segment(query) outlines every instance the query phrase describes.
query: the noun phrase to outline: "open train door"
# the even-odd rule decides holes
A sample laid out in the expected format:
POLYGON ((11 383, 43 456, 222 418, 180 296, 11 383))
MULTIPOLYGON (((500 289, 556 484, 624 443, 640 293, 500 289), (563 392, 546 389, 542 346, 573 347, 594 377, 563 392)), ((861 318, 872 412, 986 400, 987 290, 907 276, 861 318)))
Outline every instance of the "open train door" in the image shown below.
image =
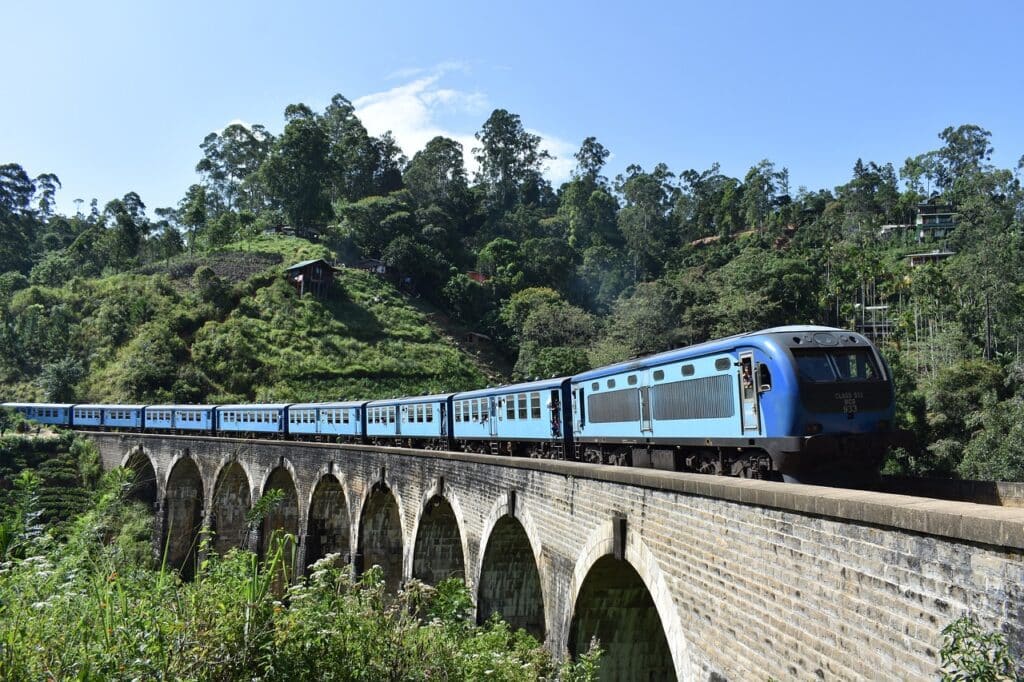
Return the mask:
POLYGON ((584 392, 584 388, 581 383, 576 389, 571 391, 572 415, 572 422, 571 431, 574 439, 581 436, 585 421, 584 392))
POLYGON ((741 401, 741 419, 743 436, 760 434, 761 428, 760 411, 758 401, 758 380, 757 373, 758 369, 754 361, 753 352, 742 352, 740 356, 740 365, 739 378, 741 401))
POLYGON ((498 427, 497 412, 498 408, 496 399, 493 395, 487 398, 488 409, 485 416, 489 424, 489 431, 491 439, 496 439, 498 434, 498 427))

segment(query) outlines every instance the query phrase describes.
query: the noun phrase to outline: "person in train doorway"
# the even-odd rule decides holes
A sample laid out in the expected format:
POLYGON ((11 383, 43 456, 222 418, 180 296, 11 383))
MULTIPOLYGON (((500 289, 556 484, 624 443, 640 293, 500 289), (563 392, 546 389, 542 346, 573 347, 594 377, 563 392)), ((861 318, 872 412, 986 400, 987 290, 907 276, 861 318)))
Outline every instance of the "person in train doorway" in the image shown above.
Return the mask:
POLYGON ((561 429, 558 405, 558 401, 549 400, 547 406, 551 415, 551 436, 556 438, 561 437, 561 429))

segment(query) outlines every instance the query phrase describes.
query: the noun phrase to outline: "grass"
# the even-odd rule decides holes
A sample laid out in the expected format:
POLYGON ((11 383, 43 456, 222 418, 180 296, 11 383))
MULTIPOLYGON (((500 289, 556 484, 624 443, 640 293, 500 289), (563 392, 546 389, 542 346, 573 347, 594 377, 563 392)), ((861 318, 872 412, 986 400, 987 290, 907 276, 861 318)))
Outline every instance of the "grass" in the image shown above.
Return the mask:
MULTIPOLYGON (((282 262, 261 268, 237 282, 215 277, 211 285, 182 287, 171 270, 197 264, 187 258, 147 274, 116 275, 96 280, 76 280, 65 288, 31 287, 16 293, 2 312, 11 320, 10 352, 0 359, 0 391, 11 399, 40 401, 60 398, 70 402, 207 402, 265 400, 314 401, 454 391, 491 384, 502 372, 459 348, 428 313, 379 277, 356 269, 340 269, 330 295, 321 300, 308 295, 300 298, 282 275, 285 263, 330 255, 323 246, 290 237, 262 236, 224 247, 223 256, 235 258, 239 252, 280 254, 282 262), (75 359, 83 374, 47 380, 44 369, 68 358, 75 359)), ((219 265, 215 253, 200 258, 215 271, 238 272, 219 265)))

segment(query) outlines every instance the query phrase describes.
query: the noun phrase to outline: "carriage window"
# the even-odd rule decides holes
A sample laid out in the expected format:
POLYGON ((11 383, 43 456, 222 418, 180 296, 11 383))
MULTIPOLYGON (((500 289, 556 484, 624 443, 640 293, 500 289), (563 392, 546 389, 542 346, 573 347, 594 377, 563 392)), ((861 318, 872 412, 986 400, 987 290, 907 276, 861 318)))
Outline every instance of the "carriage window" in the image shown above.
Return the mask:
POLYGON ((607 383, 607 387, 610 389, 614 388, 616 386, 616 382, 615 379, 608 379, 606 383, 607 383))
POLYGON ((395 423, 396 419, 396 408, 391 406, 388 410, 388 423, 395 423))
POLYGON ((425 421, 429 423, 433 423, 434 411, 433 406, 425 406, 425 421))
MULTIPOLYGON (((691 364, 686 364, 681 367, 681 372, 683 376, 692 376, 695 372, 695 367, 691 364)), ((718 362, 716 362, 716 369, 723 369, 718 366, 718 362)))
POLYGON ((515 401, 514 396, 508 396, 504 398, 506 418, 510 420, 514 420, 516 413, 515 401))
POLYGON ((535 392, 530 394, 531 419, 541 419, 541 405, 540 394, 535 392))
POLYGON ((591 387, 593 391, 598 391, 599 389, 599 382, 593 382, 591 387))
POLYGON ((627 378, 627 383, 632 386, 637 384, 637 379, 636 375, 629 375, 627 378))
POLYGON ((518 419, 527 419, 528 415, 527 395, 525 394, 518 394, 518 419))
POLYGON ((720 358, 715 360, 715 369, 719 371, 723 371, 727 370, 731 367, 732 363, 729 358, 720 358))
POLYGON ((653 379, 657 381, 660 381, 664 379, 665 375, 663 370, 655 370, 653 373, 653 379))

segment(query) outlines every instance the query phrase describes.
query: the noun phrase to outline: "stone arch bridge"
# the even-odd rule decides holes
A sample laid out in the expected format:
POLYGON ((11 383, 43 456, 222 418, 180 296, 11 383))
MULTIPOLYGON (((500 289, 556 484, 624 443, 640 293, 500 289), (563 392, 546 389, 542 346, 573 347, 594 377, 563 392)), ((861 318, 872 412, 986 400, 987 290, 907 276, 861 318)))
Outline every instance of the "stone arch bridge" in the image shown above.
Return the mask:
POLYGON ((601 677, 611 680, 840 679, 936 679, 943 627, 964 613, 1005 634, 1018 661, 1024 653, 1024 510, 885 494, 563 462, 345 445, 106 433, 92 433, 106 467, 127 466, 140 472, 141 495, 153 503, 169 560, 187 576, 195 564, 198 532, 209 527, 217 550, 244 545, 261 552, 270 529, 281 528, 298 536, 300 565, 337 551, 359 568, 380 565, 391 588, 412 576, 431 582, 450 576, 464 578, 474 595, 480 619, 494 612, 541 638, 558 655, 578 652, 596 635, 606 650, 601 677), (256 535, 247 532, 245 515, 253 503, 271 489, 282 490, 283 500, 256 535))

